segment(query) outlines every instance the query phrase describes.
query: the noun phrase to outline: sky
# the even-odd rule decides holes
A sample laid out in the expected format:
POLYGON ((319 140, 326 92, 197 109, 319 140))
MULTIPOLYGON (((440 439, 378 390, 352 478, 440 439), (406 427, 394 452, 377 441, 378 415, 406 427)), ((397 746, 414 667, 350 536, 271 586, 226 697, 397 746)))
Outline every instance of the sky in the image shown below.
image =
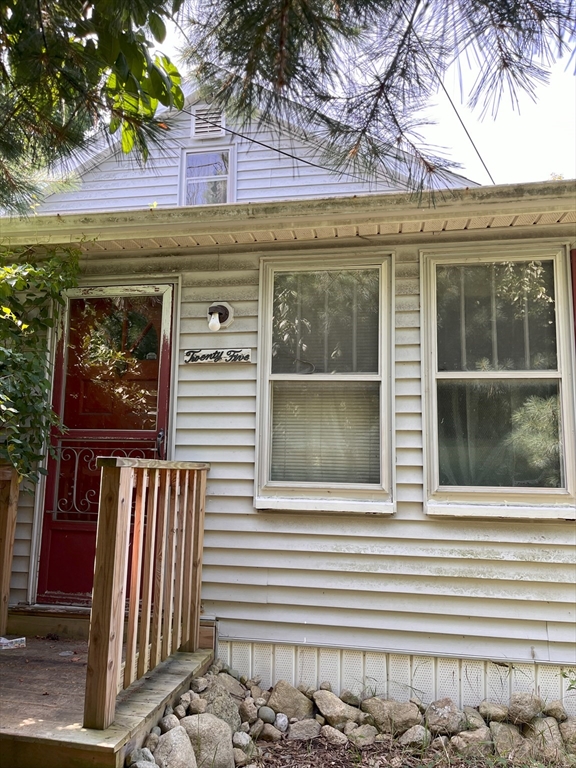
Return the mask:
MULTIPOLYGON (((446 96, 440 91, 426 116, 436 124, 427 126, 421 130, 425 144, 442 149, 448 157, 462 166, 457 172, 471 180, 484 185, 492 184, 491 176, 496 184, 550 180, 555 176, 571 179, 576 179, 576 78, 574 74, 574 60, 570 64, 567 56, 554 65, 549 83, 538 87, 535 102, 525 93, 519 94, 519 105, 515 108, 502 100, 496 120, 489 115, 481 119, 480 109, 472 110, 466 107, 460 94, 459 78, 456 68, 446 76, 445 85, 490 174, 485 170, 446 96)), ((178 39, 173 29, 162 47, 178 64, 178 39)))

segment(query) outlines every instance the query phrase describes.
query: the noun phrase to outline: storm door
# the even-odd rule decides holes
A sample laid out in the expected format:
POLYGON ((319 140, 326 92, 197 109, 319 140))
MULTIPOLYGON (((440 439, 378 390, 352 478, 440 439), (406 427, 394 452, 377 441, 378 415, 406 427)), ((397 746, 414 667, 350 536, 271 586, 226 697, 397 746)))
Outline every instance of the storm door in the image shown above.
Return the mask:
POLYGON ((100 474, 96 461, 98 456, 117 456, 154 459, 164 459, 169 400, 170 338, 172 307, 172 286, 128 286, 115 288, 86 288, 69 293, 67 329, 57 349, 54 394, 54 406, 61 416, 66 430, 51 437, 55 455, 49 461, 44 512, 37 601, 42 603, 89 605, 92 589, 100 474))

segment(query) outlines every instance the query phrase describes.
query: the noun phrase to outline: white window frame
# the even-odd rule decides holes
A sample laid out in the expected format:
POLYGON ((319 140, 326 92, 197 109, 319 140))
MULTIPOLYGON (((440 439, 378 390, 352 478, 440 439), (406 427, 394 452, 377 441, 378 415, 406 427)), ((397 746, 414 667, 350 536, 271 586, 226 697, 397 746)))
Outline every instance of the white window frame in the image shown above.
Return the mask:
MULTIPOLYGON (((320 257, 316 254, 281 260, 276 257, 262 258, 260 270, 258 387, 257 399, 258 403, 256 427, 256 462, 254 503, 255 509, 266 510, 392 515, 395 510, 392 489, 393 472, 392 467, 393 433, 391 421, 394 372, 391 352, 392 268, 392 256, 383 257, 381 251, 372 258, 356 253, 345 256, 320 257), (292 374, 272 374, 272 320, 274 277, 276 272, 298 271, 309 272, 338 269, 357 269, 376 268, 380 273, 379 324, 379 371, 375 374, 346 374, 346 380, 380 382, 380 455, 381 471, 379 484, 353 484, 294 482, 269 481, 271 458, 271 383, 276 380, 293 380, 292 374)), ((332 374, 315 374, 314 379, 320 381, 334 381, 332 374)))
POLYGON ((422 320, 424 351, 426 397, 424 405, 424 420, 427 438, 424 442, 425 452, 426 513, 431 516, 492 517, 571 520, 576 518, 576 462, 574 374, 575 366, 574 337, 569 290, 569 250, 564 243, 553 243, 477 246, 448 246, 439 251, 424 250, 420 252, 423 283, 422 320), (436 267, 441 264, 454 266, 511 261, 522 261, 543 260, 554 262, 554 274, 557 345, 557 370, 540 372, 532 370, 494 373, 492 378, 559 380, 560 387, 560 403, 562 416, 560 430, 563 457, 565 488, 524 488, 461 486, 448 487, 439 485, 439 468, 436 384, 439 379, 455 379, 478 378, 477 372, 437 372, 436 299, 436 267))
MULTIPOLYGON (((220 152, 228 152, 229 157, 228 172, 227 176, 219 178, 227 178, 227 198, 225 203, 214 203, 205 205, 225 205, 231 203, 236 202, 236 157, 235 146, 230 143, 225 143, 221 142, 208 144, 204 143, 183 148, 180 165, 180 205, 189 208, 206 207, 203 205, 190 205, 186 204, 187 192, 186 161, 189 154, 208 154, 220 152)), ((211 179, 216 177, 205 177, 211 179)), ((197 177, 200 179, 204 177, 197 177)))

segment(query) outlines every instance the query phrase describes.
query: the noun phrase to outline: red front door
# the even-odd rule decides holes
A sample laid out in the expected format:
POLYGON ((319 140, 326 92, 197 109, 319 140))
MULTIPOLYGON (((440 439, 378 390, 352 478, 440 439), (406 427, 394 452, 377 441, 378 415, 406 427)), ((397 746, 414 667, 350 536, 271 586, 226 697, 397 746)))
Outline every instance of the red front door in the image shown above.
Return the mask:
POLYGON ((89 605, 92 589, 100 474, 96 461, 98 456, 122 456, 140 458, 163 458, 169 405, 170 335, 172 304, 172 286, 128 286, 116 288, 87 288, 72 292, 69 298, 67 330, 59 344, 56 357, 54 407, 61 416, 66 430, 52 437, 55 454, 49 461, 39 570, 38 603, 89 605))

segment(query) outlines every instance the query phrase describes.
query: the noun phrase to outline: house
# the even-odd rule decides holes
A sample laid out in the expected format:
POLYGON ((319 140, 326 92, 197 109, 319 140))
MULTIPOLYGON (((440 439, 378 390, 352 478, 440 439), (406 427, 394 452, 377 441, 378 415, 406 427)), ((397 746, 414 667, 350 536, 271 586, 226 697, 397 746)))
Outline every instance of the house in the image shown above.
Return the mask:
POLYGON ((574 561, 576 542, 575 338, 574 321, 576 214, 574 184, 564 181, 479 188, 453 175, 450 191, 429 205, 390 185, 330 174, 299 137, 229 132, 200 105, 198 114, 184 113, 169 145, 144 170, 104 152, 83 167, 80 188, 47 197, 29 220, 1 220, 0 246, 78 243, 83 252, 81 287, 68 296, 68 335, 54 341, 55 396, 69 430, 59 443, 59 462, 34 497, 21 497, 11 595, 13 606, 88 605, 90 598, 98 478, 95 457, 110 454, 209 462, 202 597, 205 617, 217 622, 219 655, 244 673, 262 676, 264 686, 284 677, 294 683, 330 681, 334 689, 371 690, 405 701, 414 693, 427 701, 448 695, 461 704, 477 705, 485 697, 506 700, 511 691, 537 691, 546 699, 564 698, 567 709, 576 715, 576 699, 561 674, 576 664, 574 561))

